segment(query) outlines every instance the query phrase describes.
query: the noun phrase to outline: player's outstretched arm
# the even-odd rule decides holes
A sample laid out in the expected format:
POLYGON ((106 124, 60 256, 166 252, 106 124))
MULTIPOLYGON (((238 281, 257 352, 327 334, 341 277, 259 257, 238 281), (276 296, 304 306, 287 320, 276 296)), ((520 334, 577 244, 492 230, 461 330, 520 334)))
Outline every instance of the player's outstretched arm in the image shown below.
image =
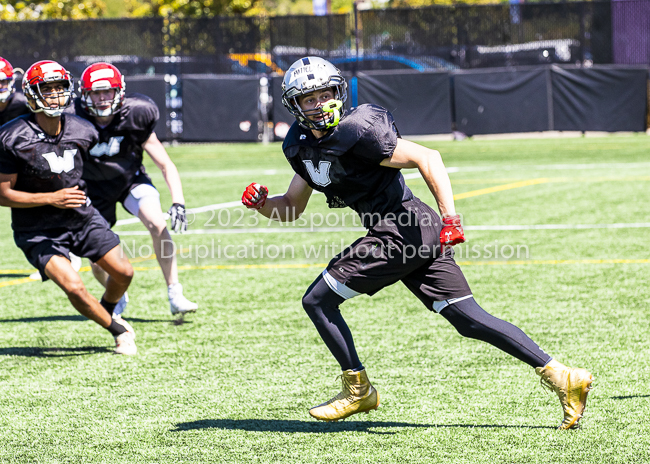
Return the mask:
POLYGON ((172 203, 176 204, 185 205, 181 180, 177 168, 169 156, 165 148, 153 132, 143 145, 143 149, 148 153, 156 166, 160 169, 169 189, 172 199, 172 203))
POLYGON ((465 242, 465 238, 460 219, 456 213, 450 180, 439 152, 403 139, 398 139, 396 148, 391 157, 383 160, 380 165, 396 168, 418 168, 422 176, 433 195, 437 203, 443 222, 443 226, 441 234, 441 244, 446 245, 452 245, 465 242))
POLYGON ((265 186, 254 183, 250 184, 245 190, 242 196, 242 202, 248 209, 255 209, 265 217, 283 222, 292 222, 299 218, 305 210, 312 192, 312 188, 300 176, 296 174, 292 180, 288 189, 285 194, 267 198, 268 190, 265 186))
POLYGON ((76 208, 83 206, 86 202, 86 194, 76 186, 75 187, 62 189, 54 192, 42 193, 30 193, 12 189, 16 185, 17 174, 6 174, 0 173, 0 206, 5 206, 15 208, 29 208, 41 206, 50 205, 63 209, 76 208))
POLYGON ((451 183, 443 162, 439 152, 409 141, 402 139, 398 139, 397 145, 392 157, 384 159, 380 165, 397 168, 418 168, 422 176, 433 195, 438 205, 439 210, 442 216, 450 216, 456 214, 451 183))

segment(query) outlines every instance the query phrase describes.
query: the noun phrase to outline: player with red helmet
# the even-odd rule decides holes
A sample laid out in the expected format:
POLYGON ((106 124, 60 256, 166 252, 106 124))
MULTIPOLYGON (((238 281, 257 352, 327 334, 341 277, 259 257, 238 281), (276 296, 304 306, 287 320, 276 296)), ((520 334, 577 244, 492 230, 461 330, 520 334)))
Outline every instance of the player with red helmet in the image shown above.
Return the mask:
MULTIPOLYGON (((75 104, 76 114, 93 123, 99 133, 99 143, 90 150, 83 176, 88 185, 89 195, 95 206, 111 225, 116 223, 116 206, 119 201, 129 213, 139 218, 148 229, 152 238, 155 252, 168 288, 168 297, 172 315, 197 311, 198 305, 185 297, 178 279, 176 256, 169 246, 173 243, 161 208, 159 194, 142 165, 144 149, 161 170, 171 193, 173 204, 169 211, 173 231, 184 232, 187 227, 182 184, 176 167, 153 131, 159 117, 158 108, 150 98, 139 94, 126 94, 124 76, 113 64, 101 62, 88 66, 82 74, 79 87, 80 95, 75 104)), ((92 266, 95 277, 103 283, 107 275, 97 266, 92 266)), ((115 314, 121 314, 128 302, 126 295, 116 307, 115 314)))
POLYGON ((135 335, 130 325, 122 319, 113 319, 110 314, 130 284, 134 271, 121 250, 118 236, 111 231, 108 223, 91 204, 86 194, 86 184, 82 178, 84 160, 98 140, 98 133, 93 126, 81 118, 63 112, 72 102, 73 79, 63 66, 53 61, 41 61, 32 65, 25 73, 22 86, 32 113, 14 119, 0 128, 0 205, 11 207, 12 225, 16 245, 22 250, 30 263, 37 268, 43 280, 51 279, 62 288, 75 308, 82 314, 108 330, 114 337, 117 345, 115 353, 130 355, 136 354, 135 335), (89 259, 107 272, 109 277, 101 303, 89 293, 70 261, 70 252, 89 259))
POLYGON ((0 56, 0 126, 17 117, 30 112, 26 104, 27 103, 24 97, 21 93, 15 93, 15 71, 11 64, 5 59, 0 56))

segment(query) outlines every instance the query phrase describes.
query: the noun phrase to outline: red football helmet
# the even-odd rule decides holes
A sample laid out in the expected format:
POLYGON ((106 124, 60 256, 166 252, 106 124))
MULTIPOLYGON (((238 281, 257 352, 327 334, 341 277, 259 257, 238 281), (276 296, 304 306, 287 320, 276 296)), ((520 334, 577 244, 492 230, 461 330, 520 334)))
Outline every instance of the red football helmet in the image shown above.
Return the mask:
POLYGON ((79 86, 81 97, 80 102, 83 109, 93 116, 105 117, 111 115, 120 108, 124 101, 125 89, 125 84, 124 77, 114 65, 103 62, 98 62, 87 67, 82 74, 79 86), (89 92, 113 89, 115 90, 112 99, 93 102, 89 92))
POLYGON ((23 92, 28 102, 28 105, 33 113, 42 112, 48 116, 53 117, 60 116, 67 107, 72 103, 73 87, 73 79, 71 75, 65 68, 55 61, 46 60, 35 63, 26 71, 23 77, 22 86, 23 92), (53 82, 62 82, 65 89, 61 92, 56 92, 65 96, 65 104, 55 107, 45 103, 45 99, 40 86, 53 82))
POLYGON ((10 96, 15 90, 14 86, 15 80, 14 71, 12 65, 4 58, 0 57, 0 103, 5 103, 10 96))

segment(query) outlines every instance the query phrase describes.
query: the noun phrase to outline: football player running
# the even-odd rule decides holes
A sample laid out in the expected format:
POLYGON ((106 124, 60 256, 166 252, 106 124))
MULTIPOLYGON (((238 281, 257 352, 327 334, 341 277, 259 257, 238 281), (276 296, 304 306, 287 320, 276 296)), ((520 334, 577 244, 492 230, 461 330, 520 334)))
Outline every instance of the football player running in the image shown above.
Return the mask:
POLYGON ((136 355, 135 334, 130 325, 121 318, 113 319, 110 313, 128 288, 133 276, 133 268, 122 252, 118 236, 111 231, 108 223, 91 204, 86 195, 86 184, 82 179, 83 159, 91 147, 98 142, 98 134, 93 126, 81 118, 62 112, 72 103, 73 85, 72 76, 59 64, 52 61, 41 61, 32 65, 24 75, 22 87, 32 114, 19 117, 0 128, 0 205, 11 207, 12 223, 15 243, 24 253, 29 262, 40 272, 43 281, 50 279, 63 289, 73 306, 83 315, 105 328, 114 336, 117 354, 136 355), (70 264, 70 252, 88 258, 108 275, 105 291, 100 303, 87 291, 80 277, 70 264))
MULTIPOLYGON (((175 250, 161 206, 159 193, 146 173, 143 164, 143 150, 147 152, 162 173, 170 191, 173 204, 169 210, 172 228, 176 233, 187 230, 187 223, 182 185, 178 171, 162 144, 154 133, 154 128, 159 117, 158 108, 149 97, 138 94, 125 94, 125 81, 119 70, 111 64, 101 62, 90 65, 83 71, 80 83, 80 95, 75 102, 75 113, 93 123, 99 132, 99 143, 91 148, 84 167, 83 179, 88 183, 88 193, 95 206, 112 227, 116 222, 116 203, 121 203, 127 211, 141 220, 151 234, 155 253, 167 285, 167 293, 172 315, 183 315, 197 310, 199 305, 188 300, 183 294, 183 286, 179 283, 175 250)), ((99 283, 106 283, 106 274, 97 266, 93 266, 93 272, 99 283)), ((113 314, 119 315, 124 311, 129 297, 125 294, 113 314)))
POLYGON ((350 207, 358 213, 368 232, 331 261, 303 295, 302 304, 326 345, 342 368, 342 391, 332 399, 309 410, 311 416, 319 420, 334 421, 378 408, 380 396, 371 383, 355 349, 352 335, 338 308, 343 302, 360 294, 372 295, 385 287, 400 281, 430 310, 441 315, 453 325, 461 335, 487 342, 533 367, 543 382, 559 395, 564 414, 560 429, 576 428, 583 413, 592 381, 592 375, 584 369, 566 367, 546 353, 520 329, 487 313, 476 302, 462 272, 454 260, 452 246, 465 241, 460 219, 455 210, 450 180, 438 152, 400 138, 391 114, 382 107, 366 104, 344 112, 343 105, 346 99, 346 83, 339 70, 327 61, 316 57, 307 57, 295 62, 286 73, 282 84, 284 105, 296 118, 283 144, 283 151, 295 174, 285 194, 267 198, 268 189, 256 183, 249 185, 243 193, 242 203, 269 218, 291 221, 303 214, 314 188, 324 193, 331 208, 350 207), (441 216, 414 195, 405 184, 400 168, 418 168, 437 204, 441 216))
POLYGON ((30 113, 26 100, 22 93, 15 93, 15 72, 11 64, 5 59, 0 56, 0 126, 5 124, 15 118, 30 113))

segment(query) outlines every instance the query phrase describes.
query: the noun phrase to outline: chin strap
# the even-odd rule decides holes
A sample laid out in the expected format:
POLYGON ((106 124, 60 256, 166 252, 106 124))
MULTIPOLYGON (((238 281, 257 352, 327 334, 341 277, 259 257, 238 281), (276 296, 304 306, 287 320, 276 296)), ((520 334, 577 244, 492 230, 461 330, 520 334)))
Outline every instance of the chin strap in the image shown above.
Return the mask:
POLYGON ((342 101, 338 100, 330 100, 323 105, 322 108, 323 112, 332 113, 332 117, 328 123, 326 123, 326 129, 334 127, 338 125, 340 120, 340 111, 343 105, 342 101))

